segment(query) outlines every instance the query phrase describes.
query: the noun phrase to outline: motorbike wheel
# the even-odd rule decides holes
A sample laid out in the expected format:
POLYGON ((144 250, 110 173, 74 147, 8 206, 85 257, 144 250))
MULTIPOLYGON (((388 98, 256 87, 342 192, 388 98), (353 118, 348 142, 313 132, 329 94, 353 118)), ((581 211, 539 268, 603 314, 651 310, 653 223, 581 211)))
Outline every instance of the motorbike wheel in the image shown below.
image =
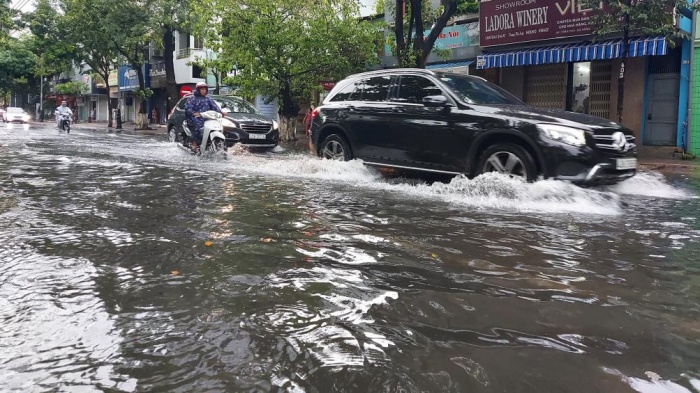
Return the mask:
POLYGON ((66 133, 70 133, 70 124, 69 122, 65 122, 65 125, 66 133))
POLYGON ((210 146, 210 148, 212 151, 217 153, 226 151, 225 141, 223 139, 219 138, 214 138, 210 146))

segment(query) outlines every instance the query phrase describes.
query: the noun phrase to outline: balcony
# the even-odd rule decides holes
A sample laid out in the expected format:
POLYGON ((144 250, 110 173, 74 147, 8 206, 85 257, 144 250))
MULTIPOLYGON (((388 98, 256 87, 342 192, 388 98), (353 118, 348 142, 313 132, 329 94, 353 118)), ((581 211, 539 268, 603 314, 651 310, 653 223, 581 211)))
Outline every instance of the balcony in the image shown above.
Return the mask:
POLYGON ((174 64, 176 83, 179 84, 203 82, 204 79, 193 77, 193 66, 187 63, 193 62, 196 58, 206 58, 206 50, 199 48, 185 48, 175 52, 175 57, 174 64))

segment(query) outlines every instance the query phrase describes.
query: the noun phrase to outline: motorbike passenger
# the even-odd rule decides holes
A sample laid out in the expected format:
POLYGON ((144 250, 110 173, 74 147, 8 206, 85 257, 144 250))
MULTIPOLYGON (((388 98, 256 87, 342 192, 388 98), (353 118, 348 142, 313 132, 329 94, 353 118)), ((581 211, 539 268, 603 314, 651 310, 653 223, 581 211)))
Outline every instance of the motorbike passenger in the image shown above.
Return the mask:
POLYGON ((202 82, 196 84, 194 93, 187 101, 185 106, 186 114, 187 124, 191 131, 192 135, 192 147, 195 151, 199 149, 199 143, 203 137, 203 129, 205 120, 202 118, 200 113, 212 110, 221 113, 221 110, 215 102, 209 97, 207 97, 208 87, 206 83, 200 83, 202 82))
POLYGON ((55 111, 57 125, 60 129, 61 124, 60 124, 62 116, 63 115, 67 115, 69 119, 72 118, 73 114, 71 109, 67 106, 67 102, 64 100, 59 107, 57 107, 55 111))

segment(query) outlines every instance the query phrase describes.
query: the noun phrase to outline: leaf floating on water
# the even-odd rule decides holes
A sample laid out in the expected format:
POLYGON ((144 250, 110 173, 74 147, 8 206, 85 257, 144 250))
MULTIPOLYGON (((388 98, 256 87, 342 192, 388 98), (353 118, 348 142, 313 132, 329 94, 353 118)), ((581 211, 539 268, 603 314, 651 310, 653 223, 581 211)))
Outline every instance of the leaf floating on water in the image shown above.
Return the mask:
POLYGON ((430 253, 432 254, 430 256, 434 259, 438 259, 438 255, 434 253, 430 253))
POLYGON ((173 276, 179 275, 180 272, 176 270, 172 270, 171 273, 173 276))
POLYGON ((488 386, 490 382, 485 370, 482 366, 473 360, 468 358, 462 357, 456 357, 450 359, 453 363, 465 370, 467 374, 474 378, 478 382, 484 386, 488 386))
POLYGON ((271 238, 261 238, 260 241, 264 243, 270 243, 275 241, 271 238))
POLYGON ((204 243, 206 247, 211 247, 213 244, 213 242, 209 241, 207 241, 204 243))

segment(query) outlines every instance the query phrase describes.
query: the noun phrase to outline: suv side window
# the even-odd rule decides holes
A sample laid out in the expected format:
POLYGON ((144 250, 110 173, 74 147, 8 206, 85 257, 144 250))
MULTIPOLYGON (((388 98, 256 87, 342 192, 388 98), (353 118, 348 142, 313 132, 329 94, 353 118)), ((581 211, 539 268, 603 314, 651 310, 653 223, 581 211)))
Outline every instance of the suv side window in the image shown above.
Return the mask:
MULTIPOLYGON (((350 99, 356 91, 358 85, 362 81, 358 81, 349 84, 340 90, 330 101, 332 102, 349 101, 350 99)), ((361 89, 358 93, 360 94, 355 94, 356 98, 361 94, 361 89)))
POLYGON ((379 102, 388 100, 389 89, 391 82, 391 76, 380 76, 376 77, 373 77, 363 81, 363 93, 362 100, 366 101, 379 102))
POLYGON ((402 76, 401 79, 399 91, 395 101, 403 103, 421 104, 424 97, 434 95, 442 95, 444 94, 441 89, 436 86, 432 81, 420 76, 402 76))
POLYGON ((188 98, 183 98, 178 102, 177 107, 180 110, 184 110, 187 99, 188 98))

